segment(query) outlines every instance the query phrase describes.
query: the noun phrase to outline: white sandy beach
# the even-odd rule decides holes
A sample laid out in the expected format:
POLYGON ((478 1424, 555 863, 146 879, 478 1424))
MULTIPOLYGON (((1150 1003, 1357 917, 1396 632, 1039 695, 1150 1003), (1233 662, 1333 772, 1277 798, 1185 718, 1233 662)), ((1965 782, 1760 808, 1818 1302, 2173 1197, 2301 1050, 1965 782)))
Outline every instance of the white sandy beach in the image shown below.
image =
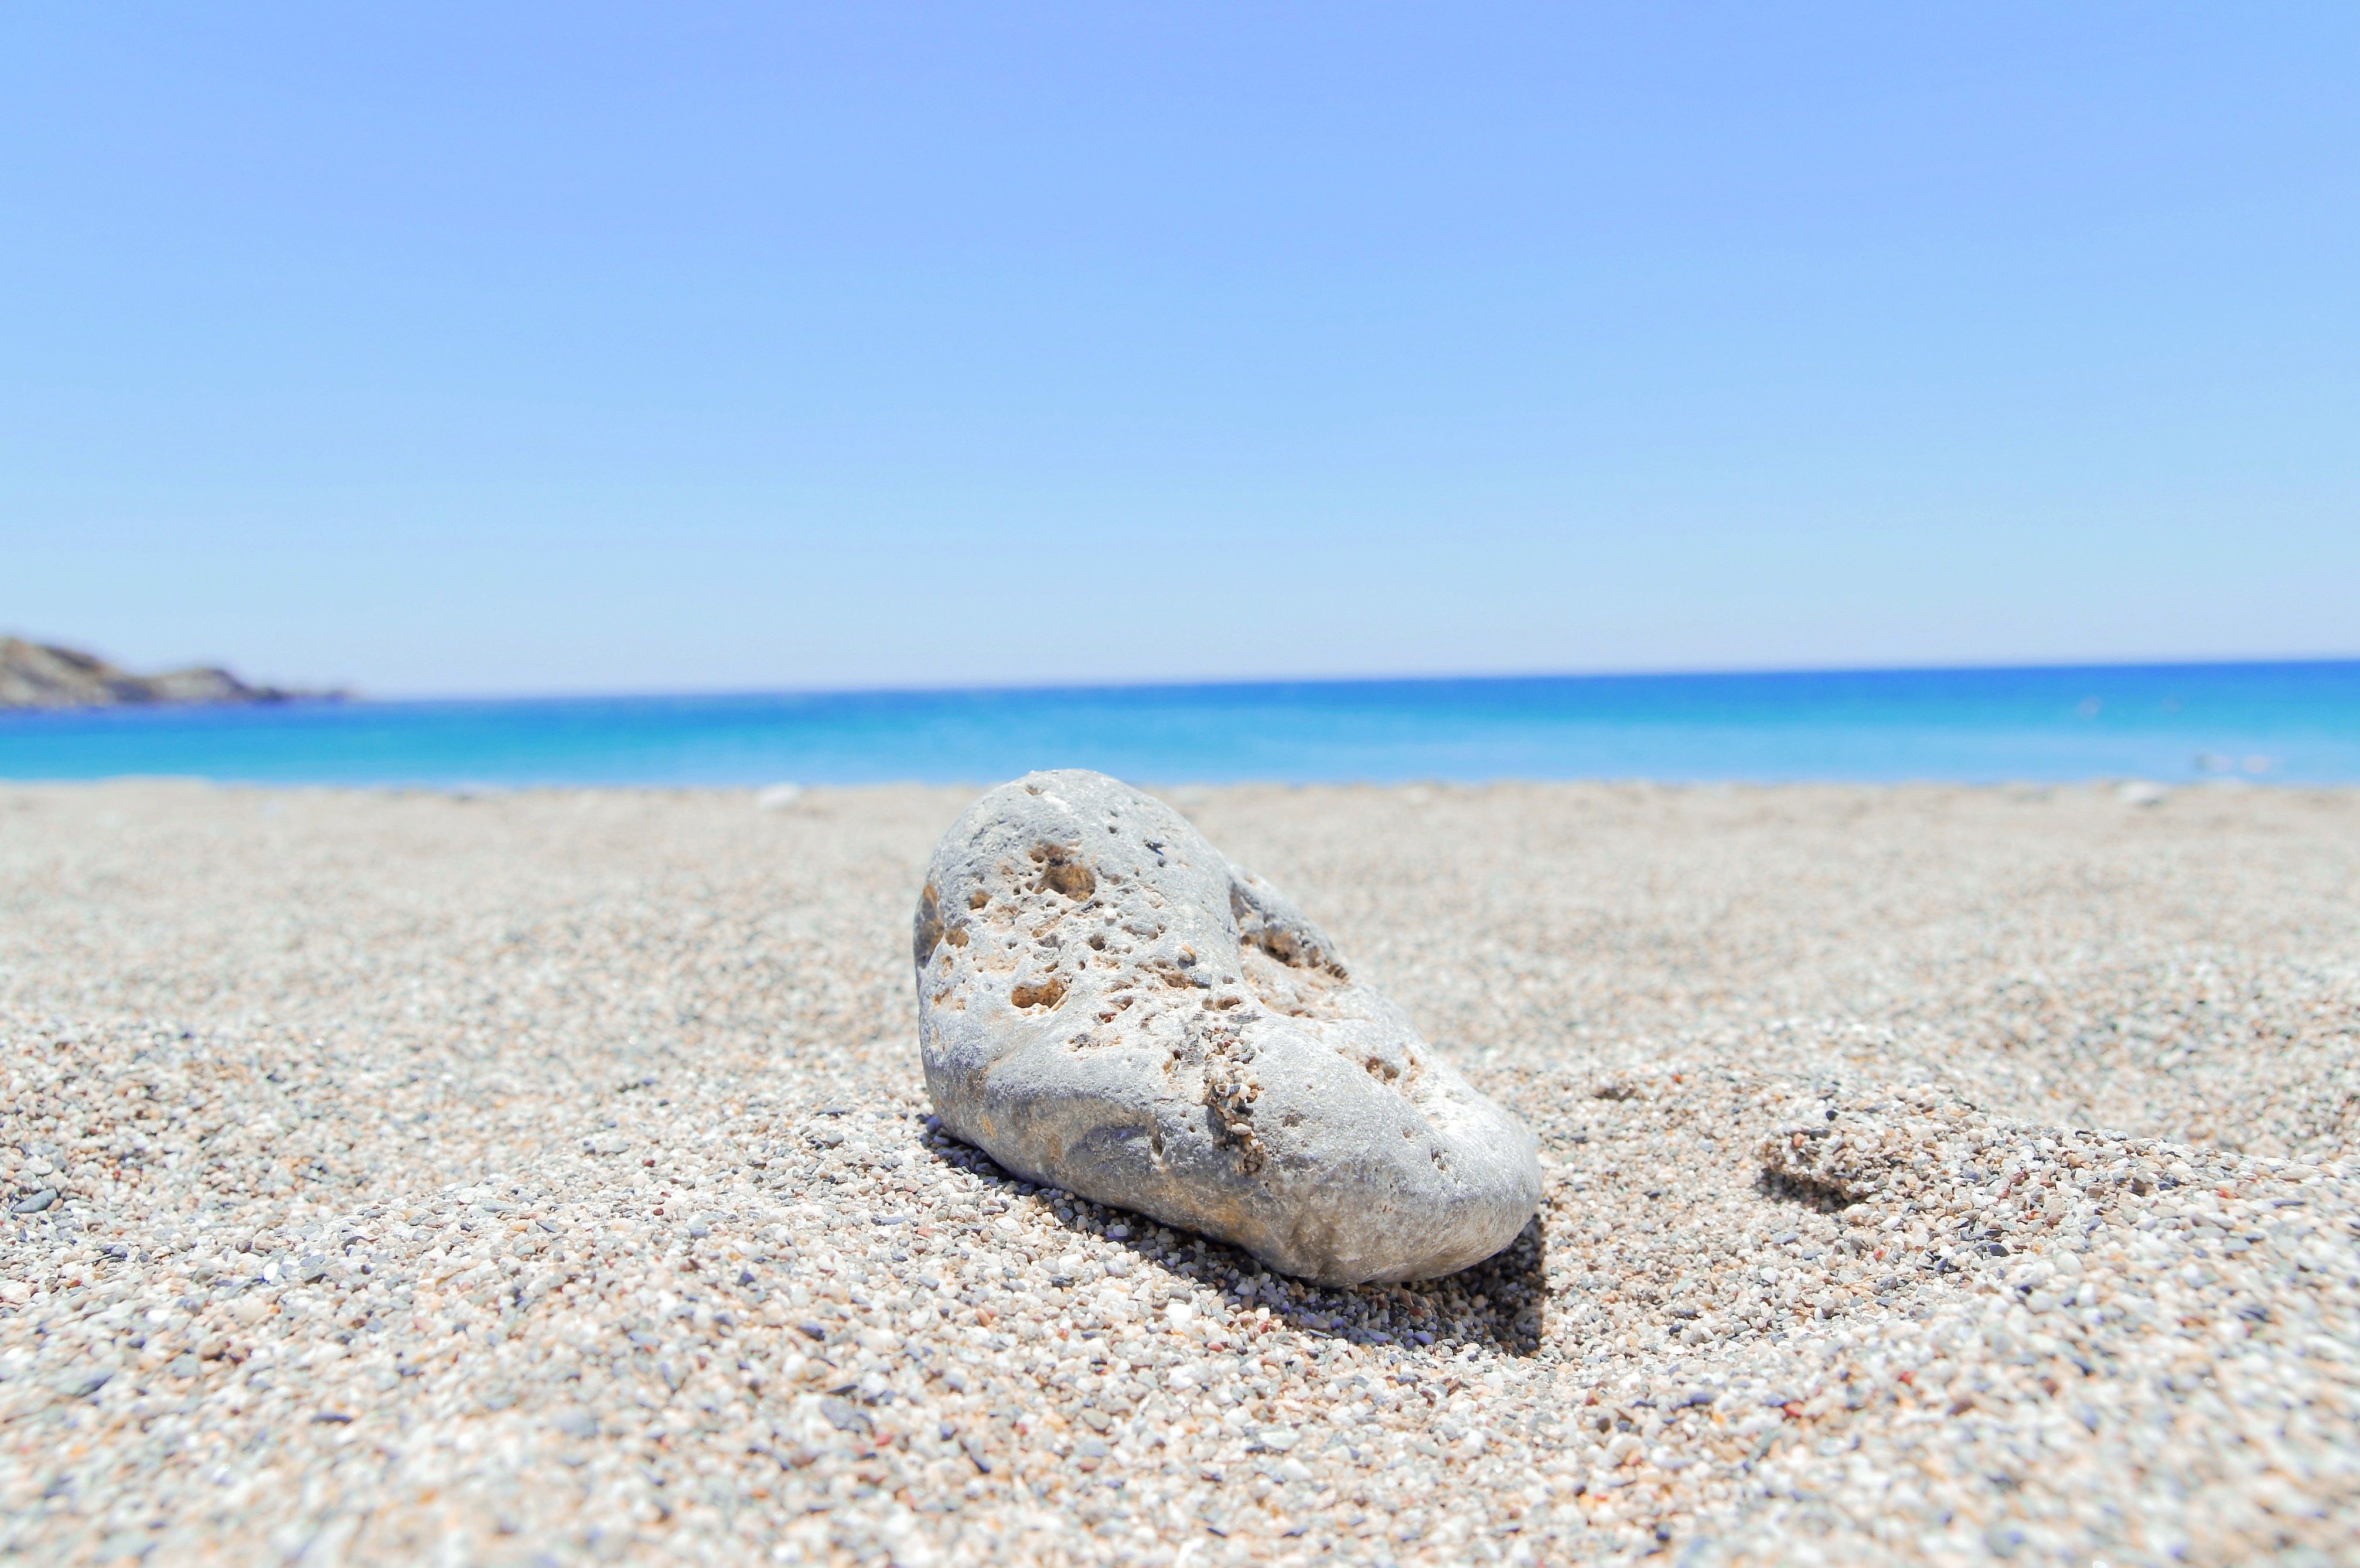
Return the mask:
POLYGON ((546 792, 478 797, 135 784, 0 787, 0 1554, 35 1561, 456 1563, 1579 1562, 2348 1563, 2360 1546, 2360 793, 2194 789, 2141 806, 2105 788, 1243 787, 1174 794, 1217 847, 1283 885, 1476 1081, 1539 1132, 1551 1186, 1539 1222, 1510 1253, 1449 1281, 1323 1291, 1266 1274, 1234 1251, 1018 1184, 929 1131, 914 1039, 909 929, 921 867, 967 791, 817 789, 769 811, 746 792, 546 792))

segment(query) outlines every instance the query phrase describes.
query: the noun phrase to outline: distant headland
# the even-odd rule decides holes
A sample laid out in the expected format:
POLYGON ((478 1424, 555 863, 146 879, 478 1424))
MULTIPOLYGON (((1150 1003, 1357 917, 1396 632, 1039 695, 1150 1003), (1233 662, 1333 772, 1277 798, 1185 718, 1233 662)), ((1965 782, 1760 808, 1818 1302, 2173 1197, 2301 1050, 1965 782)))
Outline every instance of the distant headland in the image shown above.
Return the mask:
POLYGON ((0 636, 0 709, 52 709, 126 706, 276 703, 300 700, 342 700, 347 694, 341 691, 310 691, 249 685, 226 670, 215 667, 191 667, 147 675, 134 674, 89 652, 0 636))

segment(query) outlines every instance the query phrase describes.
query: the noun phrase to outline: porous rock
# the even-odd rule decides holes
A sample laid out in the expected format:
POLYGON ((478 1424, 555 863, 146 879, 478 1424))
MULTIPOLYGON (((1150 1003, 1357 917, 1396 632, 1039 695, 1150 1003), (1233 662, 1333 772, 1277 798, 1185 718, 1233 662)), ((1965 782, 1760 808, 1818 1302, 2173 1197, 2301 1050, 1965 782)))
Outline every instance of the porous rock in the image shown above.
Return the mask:
POLYGON ((945 1128, 1021 1176, 1235 1244, 1280 1271, 1331 1285, 1425 1278, 1457 1271, 1507 1246, 1535 1212, 1542 1186, 1531 1133, 1444 1063, 1393 1003, 1355 979, 1333 944, 1267 882, 1238 870, 1171 807, 1105 774, 1077 770, 1034 773, 984 795, 938 843, 916 914, 914 948, 925 1080, 945 1128))

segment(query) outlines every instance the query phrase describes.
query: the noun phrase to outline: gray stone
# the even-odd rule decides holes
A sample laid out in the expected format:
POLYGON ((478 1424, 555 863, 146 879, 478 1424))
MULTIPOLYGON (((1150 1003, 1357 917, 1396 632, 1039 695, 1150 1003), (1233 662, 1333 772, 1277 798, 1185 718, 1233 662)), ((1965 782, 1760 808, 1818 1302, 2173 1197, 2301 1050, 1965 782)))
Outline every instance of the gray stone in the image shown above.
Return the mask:
POLYGON ((914 943, 924 1074, 944 1127, 1021 1177, 1233 1243, 1281 1271, 1330 1285, 1425 1278, 1454 1272, 1506 1247, 1535 1212, 1542 1185, 1533 1135, 1446 1064, 1393 1003, 1355 979, 1335 946, 1268 883, 1236 869, 1171 807, 1102 773, 1039 773, 989 792, 968 809, 937 845, 916 915, 914 943))

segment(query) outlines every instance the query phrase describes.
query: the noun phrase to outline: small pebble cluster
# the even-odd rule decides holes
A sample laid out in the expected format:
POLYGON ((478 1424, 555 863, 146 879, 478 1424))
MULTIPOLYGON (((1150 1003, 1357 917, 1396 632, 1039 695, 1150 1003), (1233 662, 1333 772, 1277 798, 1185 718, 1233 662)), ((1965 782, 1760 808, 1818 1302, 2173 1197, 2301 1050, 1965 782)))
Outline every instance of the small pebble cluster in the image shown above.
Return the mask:
POLYGON ((933 1124, 917 1078, 905 935, 912 888, 960 792, 606 793, 453 796, 121 784, 0 791, 0 1555, 93 1562, 1528 1563, 2339 1563, 2360 1551, 2360 1206, 2352 1170, 2360 987, 2348 902, 2360 859, 2360 800, 2334 793, 2185 794, 2132 808, 2109 791, 1665 789, 1604 786, 1180 792, 1175 801, 1298 895, 1476 1081, 1540 1135, 1548 1188, 1541 1215, 1509 1251, 1458 1277, 1405 1286, 1317 1289, 1217 1244, 1011 1179, 933 1124))

